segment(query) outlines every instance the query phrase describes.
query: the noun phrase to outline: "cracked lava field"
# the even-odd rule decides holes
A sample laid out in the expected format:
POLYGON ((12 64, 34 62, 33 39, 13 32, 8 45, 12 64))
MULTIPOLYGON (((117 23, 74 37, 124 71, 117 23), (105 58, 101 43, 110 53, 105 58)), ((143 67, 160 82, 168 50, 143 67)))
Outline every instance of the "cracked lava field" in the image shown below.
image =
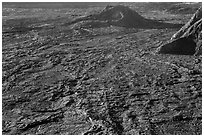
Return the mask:
MULTIPOLYGON (((119 26, 116 22, 125 16, 121 10, 120 14, 114 14, 114 20, 105 20, 95 21, 91 18, 82 20, 90 15, 98 14, 106 8, 106 4, 91 6, 87 8, 43 8, 30 7, 28 8, 19 8, 6 5, 3 4, 2 12, 2 22, 3 26, 2 31, 2 134, 9 135, 25 134, 46 135, 54 134, 61 135, 108 135, 112 134, 119 135, 181 135, 192 134, 190 135, 202 134, 202 56, 161 54, 157 54, 157 48, 170 39, 172 35, 180 29, 180 24, 185 24, 195 12, 181 14, 158 8, 146 3, 122 3, 146 19, 143 20, 156 20, 167 24, 179 24, 174 27, 146 27, 124 26, 123 21, 119 26), (74 19, 83 19, 78 22, 74 19)), ((164 8, 168 8, 169 5, 163 4, 164 8)))

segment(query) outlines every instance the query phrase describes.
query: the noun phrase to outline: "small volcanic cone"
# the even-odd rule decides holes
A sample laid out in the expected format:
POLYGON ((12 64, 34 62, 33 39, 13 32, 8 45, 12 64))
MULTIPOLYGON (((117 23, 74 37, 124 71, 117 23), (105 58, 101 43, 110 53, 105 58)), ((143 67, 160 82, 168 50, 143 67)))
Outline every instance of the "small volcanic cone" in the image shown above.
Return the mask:
POLYGON ((136 12, 135 11, 130 9, 130 8, 123 6, 120 5, 116 6, 108 6, 99 14, 93 15, 94 19, 97 20, 106 21, 111 24, 113 25, 122 26, 130 27, 133 26, 141 26, 142 23, 146 21, 146 19, 141 16, 136 12))
POLYGON ((158 50, 159 50, 158 53, 167 54, 172 54, 191 55, 201 55, 202 53, 202 14, 202 10, 201 8, 197 10, 197 11, 189 21, 189 22, 182 27, 178 32, 173 35, 170 41, 166 44, 161 46, 158 50))
POLYGON ((133 28, 142 28, 146 29, 150 28, 177 28, 182 26, 179 24, 174 24, 158 22, 159 21, 147 19, 138 14, 137 12, 133 10, 128 7, 120 5, 116 5, 118 6, 108 6, 103 10, 99 13, 76 19, 68 24, 72 24, 80 22, 85 22, 83 25, 83 27, 97 27, 110 26, 110 25, 122 27, 133 28))

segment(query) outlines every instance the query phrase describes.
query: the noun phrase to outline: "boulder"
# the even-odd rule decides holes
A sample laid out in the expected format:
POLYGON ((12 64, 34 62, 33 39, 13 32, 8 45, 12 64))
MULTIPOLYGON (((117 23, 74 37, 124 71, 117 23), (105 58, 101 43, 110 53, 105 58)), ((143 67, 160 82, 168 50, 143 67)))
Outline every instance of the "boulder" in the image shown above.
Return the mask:
POLYGON ((184 25, 178 32, 173 35, 171 39, 168 43, 163 45, 158 49, 158 53, 167 54, 171 54, 190 55, 201 55, 202 53, 202 10, 203 9, 199 8, 189 21, 189 22, 184 25))

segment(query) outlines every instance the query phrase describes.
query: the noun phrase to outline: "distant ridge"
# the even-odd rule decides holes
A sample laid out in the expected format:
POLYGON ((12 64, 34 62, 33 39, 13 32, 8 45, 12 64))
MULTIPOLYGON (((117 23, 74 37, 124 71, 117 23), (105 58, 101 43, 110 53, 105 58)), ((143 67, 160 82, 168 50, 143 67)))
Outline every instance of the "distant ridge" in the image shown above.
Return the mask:
POLYGON ((3 8, 80 8, 95 7, 99 7, 104 6, 102 7, 106 6, 106 5, 111 3, 112 4, 117 4, 117 2, 113 3, 114 2, 3 2, 2 5, 3 8))

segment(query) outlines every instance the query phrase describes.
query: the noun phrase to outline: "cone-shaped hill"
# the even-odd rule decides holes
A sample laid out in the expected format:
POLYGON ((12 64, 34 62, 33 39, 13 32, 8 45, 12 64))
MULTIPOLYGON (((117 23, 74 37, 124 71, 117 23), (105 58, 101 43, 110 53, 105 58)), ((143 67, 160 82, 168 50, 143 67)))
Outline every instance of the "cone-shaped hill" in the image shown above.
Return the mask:
POLYGON ((167 44, 163 45, 158 49, 158 53, 167 54, 173 54, 192 55, 201 55, 202 53, 202 49, 201 51, 202 45, 202 9, 200 8, 193 16, 189 21, 189 22, 184 25, 178 32, 173 35, 171 39, 167 44))
POLYGON ((90 15, 85 17, 79 18, 76 19, 69 23, 69 24, 80 23, 78 22, 83 22, 81 25, 84 27, 100 27, 107 26, 111 25, 116 26, 131 28, 153 28, 174 28, 181 27, 181 25, 179 24, 174 24, 159 22, 155 20, 153 20, 147 19, 138 14, 137 12, 133 10, 128 7, 120 5, 116 5, 118 6, 108 6, 103 10, 99 13, 90 15))

